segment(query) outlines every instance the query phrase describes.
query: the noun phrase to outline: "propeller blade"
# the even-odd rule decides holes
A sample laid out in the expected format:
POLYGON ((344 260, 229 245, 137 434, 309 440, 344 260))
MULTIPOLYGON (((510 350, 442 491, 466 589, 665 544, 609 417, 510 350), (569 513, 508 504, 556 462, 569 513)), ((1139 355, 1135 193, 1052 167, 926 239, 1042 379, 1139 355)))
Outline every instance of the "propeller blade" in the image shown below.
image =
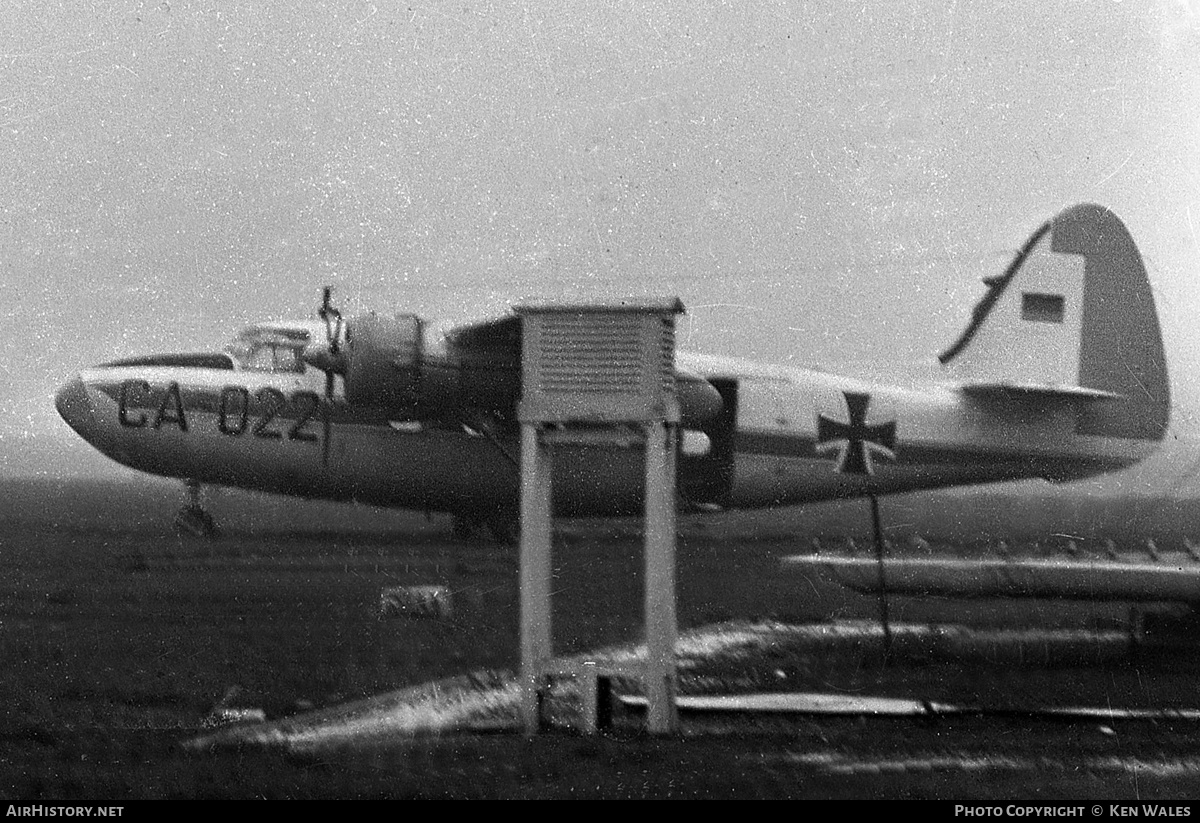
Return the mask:
POLYGON ((332 287, 327 285, 323 289, 321 306, 318 311, 318 317, 324 322, 326 331, 326 340, 324 345, 310 343, 302 356, 306 363, 325 372, 326 376, 325 391, 327 400, 333 398, 335 373, 345 374, 346 368, 345 358, 341 354, 340 340, 343 327, 343 320, 340 311, 331 304, 332 287))

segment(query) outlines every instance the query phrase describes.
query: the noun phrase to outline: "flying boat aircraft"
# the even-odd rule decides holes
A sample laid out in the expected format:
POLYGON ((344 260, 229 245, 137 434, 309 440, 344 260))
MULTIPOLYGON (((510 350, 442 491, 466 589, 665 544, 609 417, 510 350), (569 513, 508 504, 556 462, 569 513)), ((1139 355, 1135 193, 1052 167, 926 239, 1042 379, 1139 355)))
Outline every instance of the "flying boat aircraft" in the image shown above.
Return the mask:
MULTIPOLYGON (((765 508, 823 500, 1028 478, 1068 481, 1128 467, 1154 453, 1168 431, 1170 390, 1160 327, 1145 267, 1134 240, 1118 217, 1099 205, 1083 204, 1067 209, 1038 228, 1004 271, 991 279, 960 335, 941 353, 938 379, 920 383, 875 382, 813 369, 798 369, 678 352, 675 364, 683 433, 677 472, 680 507, 698 511, 765 508)), ((330 304, 328 289, 317 320, 259 324, 242 331, 223 352, 137 356, 85 369, 58 390, 56 406, 66 423, 102 453, 132 469, 185 480, 192 496, 177 522, 195 532, 212 533, 213 519, 199 504, 199 487, 207 484, 453 514, 456 534, 465 535, 485 526, 501 539, 513 539, 518 509, 521 318, 515 314, 430 335, 426 322, 414 314, 372 314, 346 319, 330 304)), ((562 515, 621 515, 641 512, 644 481, 640 450, 581 443, 559 447, 553 482, 555 512, 562 515)))

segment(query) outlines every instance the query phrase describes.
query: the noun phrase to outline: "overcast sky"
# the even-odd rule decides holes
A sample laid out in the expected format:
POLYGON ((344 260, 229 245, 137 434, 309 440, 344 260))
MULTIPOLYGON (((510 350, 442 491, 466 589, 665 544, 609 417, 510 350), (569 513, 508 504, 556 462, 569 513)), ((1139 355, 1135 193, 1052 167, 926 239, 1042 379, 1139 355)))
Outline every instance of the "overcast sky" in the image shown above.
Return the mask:
POLYGON ((462 321, 498 314, 520 298, 679 295, 689 310, 682 344, 694 350, 794 364, 900 364, 932 357, 966 322, 984 276, 1000 272, 1032 229, 1066 205, 1087 200, 1109 206, 1125 220, 1146 256, 1166 328, 1178 398, 1177 434, 1197 441, 1200 293, 1200 9, 1195 2, 948 0, 728 3, 460 2, 67 2, 8 0, 0 33, 0 272, 7 320, 0 329, 0 472, 91 472, 107 464, 57 420, 53 389, 81 366, 136 353, 216 349, 241 326, 256 320, 311 315, 327 282, 347 310, 378 309, 462 321))

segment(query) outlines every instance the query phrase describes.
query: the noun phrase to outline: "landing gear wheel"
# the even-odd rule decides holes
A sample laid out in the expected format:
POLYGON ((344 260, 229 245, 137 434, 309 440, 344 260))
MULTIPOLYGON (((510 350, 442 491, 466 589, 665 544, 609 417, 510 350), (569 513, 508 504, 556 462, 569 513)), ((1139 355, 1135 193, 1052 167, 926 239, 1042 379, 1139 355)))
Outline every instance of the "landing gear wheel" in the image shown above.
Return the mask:
POLYGON ((217 533, 215 522, 211 515, 201 507, 189 505, 182 508, 176 516, 175 521, 176 528, 182 533, 205 538, 214 538, 217 533))
POLYGON ((211 515, 204 507, 202 501, 202 487, 200 483, 189 479, 185 484, 187 502, 175 517, 175 527, 182 533, 210 539, 217 537, 217 530, 215 522, 211 515))

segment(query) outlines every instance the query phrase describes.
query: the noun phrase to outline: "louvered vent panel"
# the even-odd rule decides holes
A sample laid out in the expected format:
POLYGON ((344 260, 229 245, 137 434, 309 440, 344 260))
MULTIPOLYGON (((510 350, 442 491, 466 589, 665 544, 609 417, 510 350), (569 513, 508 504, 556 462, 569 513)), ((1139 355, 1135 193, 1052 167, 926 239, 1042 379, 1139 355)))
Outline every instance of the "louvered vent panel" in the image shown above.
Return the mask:
POLYGON ((642 363, 641 318, 633 314, 604 316, 588 315, 546 318, 542 328, 541 349, 544 356, 540 371, 540 390, 548 392, 611 392, 636 394, 640 388, 642 363))
POLYGON ((662 326, 661 349, 660 353, 662 390, 669 394, 675 394, 676 387, 674 358, 675 346, 675 324, 673 318, 662 318, 662 326))
POLYGON ((583 305, 530 305, 516 307, 523 321, 522 394, 519 417, 524 421, 580 423, 589 425, 627 421, 669 420, 677 423, 679 415, 674 368, 674 316, 682 311, 682 304, 676 300, 645 304, 583 305))

